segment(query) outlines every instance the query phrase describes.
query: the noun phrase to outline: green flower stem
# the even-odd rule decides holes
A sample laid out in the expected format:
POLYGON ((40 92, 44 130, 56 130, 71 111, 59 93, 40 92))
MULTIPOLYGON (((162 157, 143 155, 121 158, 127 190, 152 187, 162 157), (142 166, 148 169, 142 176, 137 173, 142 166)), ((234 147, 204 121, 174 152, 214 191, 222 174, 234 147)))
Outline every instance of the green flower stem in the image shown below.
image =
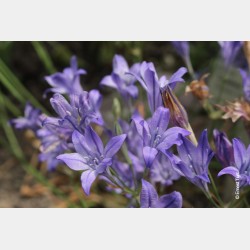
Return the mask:
POLYGON ((208 174, 211 181, 212 186, 216 197, 220 205, 220 206, 224 207, 224 204, 221 198, 217 189, 213 178, 211 174, 210 170, 208 170, 208 174))

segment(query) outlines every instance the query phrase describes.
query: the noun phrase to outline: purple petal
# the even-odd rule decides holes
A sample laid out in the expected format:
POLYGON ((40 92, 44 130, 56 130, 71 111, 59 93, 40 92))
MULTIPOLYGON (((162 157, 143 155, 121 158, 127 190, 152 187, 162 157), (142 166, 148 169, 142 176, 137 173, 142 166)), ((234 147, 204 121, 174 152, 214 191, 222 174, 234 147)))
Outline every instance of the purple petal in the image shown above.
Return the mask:
POLYGON ((112 165, 112 158, 107 158, 103 159, 103 160, 98 167, 98 169, 96 169, 96 173, 99 174, 103 173, 107 168, 108 167, 112 165))
POLYGON ((102 100, 102 96, 99 91, 94 89, 94 90, 89 91, 89 100, 90 104, 93 108, 95 110, 99 110, 101 106, 102 100))
POLYGON ((100 83, 101 85, 106 86, 117 89, 117 85, 112 76, 111 75, 107 75, 109 76, 106 76, 102 79, 100 83))
POLYGON ((221 170, 218 174, 218 177, 222 175, 228 174, 233 176, 235 177, 239 177, 239 170, 235 167, 232 166, 225 168, 221 170))
POLYGON ((183 75, 187 73, 187 69, 184 67, 182 67, 174 73, 169 80, 169 84, 172 89, 174 89, 176 85, 176 83, 179 83, 184 82, 186 81, 182 78, 183 76, 183 75))
POLYGON ((182 206, 182 197, 181 193, 175 191, 171 193, 166 195, 161 196, 158 203, 157 202, 157 207, 162 208, 181 208, 182 206))
POLYGON ((67 154, 62 154, 56 157, 58 160, 62 160, 66 165, 73 170, 79 171, 80 170, 88 170, 89 168, 86 161, 80 154, 76 153, 71 153, 67 154))
POLYGON ((158 153, 158 150, 154 148, 147 146, 143 148, 143 155, 146 166, 146 167, 150 168, 152 166, 153 162, 155 159, 158 153))
POLYGON ((149 125, 151 132, 151 133, 155 133, 155 131, 158 131, 158 134, 162 135, 161 134, 166 131, 167 127, 168 127, 169 121, 170 116, 169 109, 162 107, 158 107, 156 111, 154 113, 151 120, 150 119, 149 125))
POLYGON ((84 171, 81 176, 82 187, 84 191, 87 196, 90 194, 90 189, 92 184, 96 178, 97 177, 97 173, 95 171, 91 170, 86 170, 88 171, 84 171))
POLYGON ((71 114, 72 112, 72 108, 66 99, 60 94, 54 94, 53 98, 50 99, 50 102, 53 108, 60 117, 63 118, 66 116, 71 114))
POLYGON ((214 154, 209 145, 207 135, 207 129, 205 129, 202 133, 199 139, 198 143, 197 160, 199 162, 204 166, 207 166, 211 160, 214 155, 214 154))
POLYGON ((92 152, 98 152, 99 155, 102 155, 103 153, 103 144, 100 138, 97 134, 92 128, 93 127, 87 126, 85 130, 85 143, 87 143, 89 148, 90 148, 92 152))
POLYGON ((147 69, 144 76, 147 87, 147 91, 148 99, 150 110, 152 113, 160 106, 162 106, 162 100, 160 92, 160 87, 155 75, 155 72, 150 70, 151 69, 147 69))
POLYGON ((159 149, 162 151, 163 151, 170 148, 173 144, 181 145, 183 141, 182 140, 180 136, 181 134, 184 138, 184 136, 188 136, 190 133, 190 132, 184 129, 177 127, 173 127, 165 131, 162 137, 162 142, 156 147, 159 149))
POLYGON ((127 136, 126 134, 121 134, 123 135, 116 136, 111 139, 107 144, 104 150, 104 154, 105 158, 111 158, 118 152, 127 136))
POLYGON ((198 178, 205 182, 210 183, 210 180, 207 174, 208 173, 204 173, 196 176, 198 177, 198 178))
POLYGON ((115 55, 113 59, 113 72, 119 75, 129 71, 129 68, 127 63, 124 57, 120 55, 115 55))
POLYGON ((129 95, 134 98, 137 98, 138 96, 138 88, 136 86, 132 85, 128 86, 127 86, 126 90, 129 95))
POLYGON ((131 119, 134 123, 137 131, 140 136, 143 137, 143 127, 141 122, 144 121, 142 117, 140 116, 139 112, 135 112, 132 117, 131 119))
POLYGON ((84 156, 88 156, 87 157, 91 154, 91 151, 88 144, 86 142, 85 136, 84 136, 80 133, 78 131, 74 131, 72 135, 72 140, 74 147, 77 152, 78 153, 84 156))
POLYGON ((141 121, 140 123, 142 127, 142 134, 143 144, 145 145, 149 145, 150 143, 151 136, 150 133, 149 127, 147 122, 145 121, 141 121))
POLYGON ((235 162, 237 168, 240 169, 240 168, 244 163, 245 159, 246 151, 245 145, 239 140, 234 138, 233 141, 234 156, 235 162))
POLYGON ((158 199, 158 195, 154 187, 148 182, 142 179, 142 187, 140 195, 140 202, 141 208, 153 208, 157 206, 158 199))

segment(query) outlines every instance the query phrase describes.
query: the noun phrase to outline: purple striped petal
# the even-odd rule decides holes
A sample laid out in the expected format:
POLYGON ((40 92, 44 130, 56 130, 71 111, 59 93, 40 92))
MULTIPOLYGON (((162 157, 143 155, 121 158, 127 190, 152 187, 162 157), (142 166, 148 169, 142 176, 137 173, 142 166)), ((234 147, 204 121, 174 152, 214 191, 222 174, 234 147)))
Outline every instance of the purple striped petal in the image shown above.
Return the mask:
POLYGON ((158 199, 158 195, 154 187, 148 182, 142 179, 142 189, 140 195, 140 202, 141 208, 153 208, 157 206, 158 199))
POLYGON ((81 176, 82 187, 84 191, 87 196, 90 194, 90 189, 92 184, 96 178, 97 177, 97 173, 95 171, 91 170, 86 170, 88 171, 84 171, 81 176))

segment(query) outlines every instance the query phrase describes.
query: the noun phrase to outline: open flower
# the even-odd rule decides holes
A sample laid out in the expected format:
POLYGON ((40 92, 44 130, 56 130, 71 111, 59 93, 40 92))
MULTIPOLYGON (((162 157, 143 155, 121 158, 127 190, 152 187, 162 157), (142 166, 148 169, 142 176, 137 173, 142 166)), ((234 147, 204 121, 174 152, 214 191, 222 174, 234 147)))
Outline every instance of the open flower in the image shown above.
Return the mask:
POLYGON ((138 133, 142 137, 143 141, 143 155, 145 163, 147 167, 151 167, 151 166, 159 151, 164 152, 175 144, 179 145, 182 141, 179 136, 180 135, 186 136, 190 134, 190 132, 184 129, 178 127, 174 127, 167 129, 168 127, 170 115, 168 109, 162 107, 158 107, 154 113, 152 117, 148 122, 139 118, 140 117, 134 117, 133 119, 135 123, 138 133))
POLYGON ((207 135, 207 130, 204 130, 201 135, 198 142, 198 146, 193 145, 190 141, 181 135, 182 144, 178 145, 177 148, 179 157, 176 156, 167 152, 166 153, 172 163, 175 170, 181 175, 187 178, 191 182, 196 185, 204 191, 207 192, 208 190, 207 183, 211 182, 210 181, 208 175, 208 166, 214 154, 211 149, 208 142, 207 135))
POLYGON ((10 122, 10 124, 14 125, 16 129, 30 129, 34 131, 36 131, 41 125, 41 118, 40 120, 41 115, 41 111, 38 109, 34 108, 31 104, 27 102, 25 107, 24 116, 19 118, 13 119, 10 122))
POLYGON ((140 202, 141 208, 181 208, 182 206, 182 195, 178 192, 175 191, 169 194, 165 195, 164 195, 159 198, 157 193, 154 187, 148 182, 142 179, 142 189, 140 195, 140 202))
POLYGON ((138 63, 134 64, 130 69, 124 57, 120 55, 115 55, 113 59, 113 71, 110 75, 106 76, 102 79, 100 84, 103 86, 106 86, 117 89, 118 92, 125 98, 131 97, 133 98, 137 98, 138 94, 138 89, 134 84, 136 80, 136 78, 132 75, 127 73, 137 74, 138 70, 139 72, 140 64, 138 63))
POLYGON ((177 83, 182 82, 185 80, 181 77, 187 72, 186 68, 181 68, 170 77, 168 81, 165 75, 160 78, 159 79, 155 69, 154 64, 150 62, 143 62, 140 67, 140 73, 136 75, 137 74, 133 74, 140 83, 145 90, 146 90, 148 99, 149 107, 152 114, 158 107, 163 106, 163 103, 161 93, 165 91, 169 88, 174 89, 177 83))
POLYGON ((239 179, 239 187, 242 188, 242 187, 250 185, 250 144, 247 149, 244 144, 238 139, 233 139, 233 141, 234 163, 232 165, 225 168, 219 172, 218 176, 225 175, 223 174, 228 174, 234 176, 235 178, 239 179))
POLYGON ((53 108, 59 116, 61 118, 47 118, 44 122, 44 124, 52 124, 56 126, 60 126, 66 128, 71 128, 73 133, 73 130, 77 130, 83 133, 85 128, 91 121, 99 125, 103 125, 103 120, 101 114, 99 110, 102 102, 102 97, 98 90, 92 90, 89 92, 83 91, 78 95, 74 94, 70 95, 70 104, 61 94, 54 94, 53 98, 49 99, 53 108))
POLYGON ((81 176, 82 187, 87 196, 89 195, 91 186, 93 182, 99 174, 104 174, 107 168, 112 165, 112 161, 114 156, 120 149, 126 137, 125 134, 114 137, 110 139, 105 148, 100 138, 92 128, 88 126, 85 131, 85 134, 83 135, 77 131, 74 131, 72 138, 73 144, 77 153, 73 153, 58 155, 57 159, 61 160, 67 164, 69 168, 73 170, 80 171, 84 171, 81 176))
POLYGON ((85 74, 87 72, 83 69, 78 69, 77 60, 76 56, 72 56, 70 62, 70 67, 64 69, 62 73, 59 72, 54 74, 50 76, 46 76, 45 79, 53 88, 47 90, 45 93, 50 92, 58 93, 63 94, 73 94, 81 92, 83 90, 80 83, 80 75, 85 74))

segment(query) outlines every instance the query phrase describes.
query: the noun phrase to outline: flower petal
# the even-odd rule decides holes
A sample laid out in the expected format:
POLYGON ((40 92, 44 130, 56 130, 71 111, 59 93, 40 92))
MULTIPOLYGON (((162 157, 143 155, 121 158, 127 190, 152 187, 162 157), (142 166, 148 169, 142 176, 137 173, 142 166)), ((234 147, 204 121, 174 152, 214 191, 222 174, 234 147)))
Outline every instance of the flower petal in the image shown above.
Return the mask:
POLYGON ((143 148, 143 155, 146 166, 146 167, 150 168, 152 166, 153 162, 155 159, 158 153, 158 150, 156 148, 152 148, 152 147, 147 146, 143 148))
POLYGON ((104 154, 105 158, 111 158, 118 152, 127 136, 126 134, 121 134, 123 135, 116 136, 111 139, 107 144, 104 150, 104 154))
POLYGON ((91 154, 91 150, 86 142, 86 140, 85 136, 84 136, 76 130, 75 130, 72 135, 72 140, 74 147, 77 152, 78 153, 84 156, 89 156, 91 154))
POLYGON ((184 137, 182 138, 186 138, 183 136, 187 136, 191 133, 190 132, 182 128, 177 127, 173 127, 165 131, 162 137, 162 141, 157 147, 159 150, 164 151, 167 149, 169 149, 172 145, 177 144, 177 145, 181 145, 183 141, 182 140, 180 136, 180 135, 184 137))
POLYGON ((62 154, 56 157, 56 159, 61 160, 70 168, 73 170, 79 171, 80 170, 88 170, 89 168, 86 161, 80 154, 76 153, 71 153, 67 154, 62 154))
POLYGON ((88 171, 84 171, 81 176, 82 187, 84 191, 87 196, 90 194, 90 189, 92 184, 96 178, 97 177, 97 173, 95 171, 91 170, 86 170, 88 171))
POLYGON ((158 107, 154 113, 149 123, 150 131, 151 129, 151 134, 156 132, 154 131, 158 130, 159 135, 163 134, 166 130, 168 126, 170 117, 169 109, 162 107, 158 107))
POLYGON ((129 71, 129 68, 127 62, 123 56, 116 54, 113 59, 113 72, 119 75, 124 74, 124 73, 129 71))
POLYGON ((142 179, 142 187, 140 195, 140 202, 141 208, 152 208, 156 207, 158 200, 158 195, 154 187, 148 182, 142 179))
POLYGON ((101 80, 100 85, 106 86, 117 89, 117 85, 112 76, 111 75, 107 75, 109 76, 106 76, 101 80))
POLYGON ((234 137, 233 141, 234 157, 236 166, 240 171, 240 168, 243 164, 244 166, 245 157, 246 153, 246 149, 244 144, 238 139, 235 139, 234 137))
POLYGON ((53 108, 60 117, 63 118, 66 116, 71 114, 72 112, 72 108, 66 99, 60 94, 55 94, 54 93, 53 98, 50 99, 50 102, 53 108))
POLYGON ((171 193, 166 195, 161 196, 157 204, 157 207, 162 208, 181 208, 182 206, 182 197, 181 193, 175 191, 171 193))
POLYGON ((93 153, 98 152, 99 155, 102 155, 103 153, 103 144, 100 138, 97 134, 92 128, 91 126, 87 126, 85 130, 85 144, 86 142, 93 153))
POLYGON ((227 167, 223 169, 218 173, 218 177, 220 177, 222 175, 228 174, 233 176, 235 177, 239 177, 239 171, 236 167, 230 166, 228 167, 227 167))

